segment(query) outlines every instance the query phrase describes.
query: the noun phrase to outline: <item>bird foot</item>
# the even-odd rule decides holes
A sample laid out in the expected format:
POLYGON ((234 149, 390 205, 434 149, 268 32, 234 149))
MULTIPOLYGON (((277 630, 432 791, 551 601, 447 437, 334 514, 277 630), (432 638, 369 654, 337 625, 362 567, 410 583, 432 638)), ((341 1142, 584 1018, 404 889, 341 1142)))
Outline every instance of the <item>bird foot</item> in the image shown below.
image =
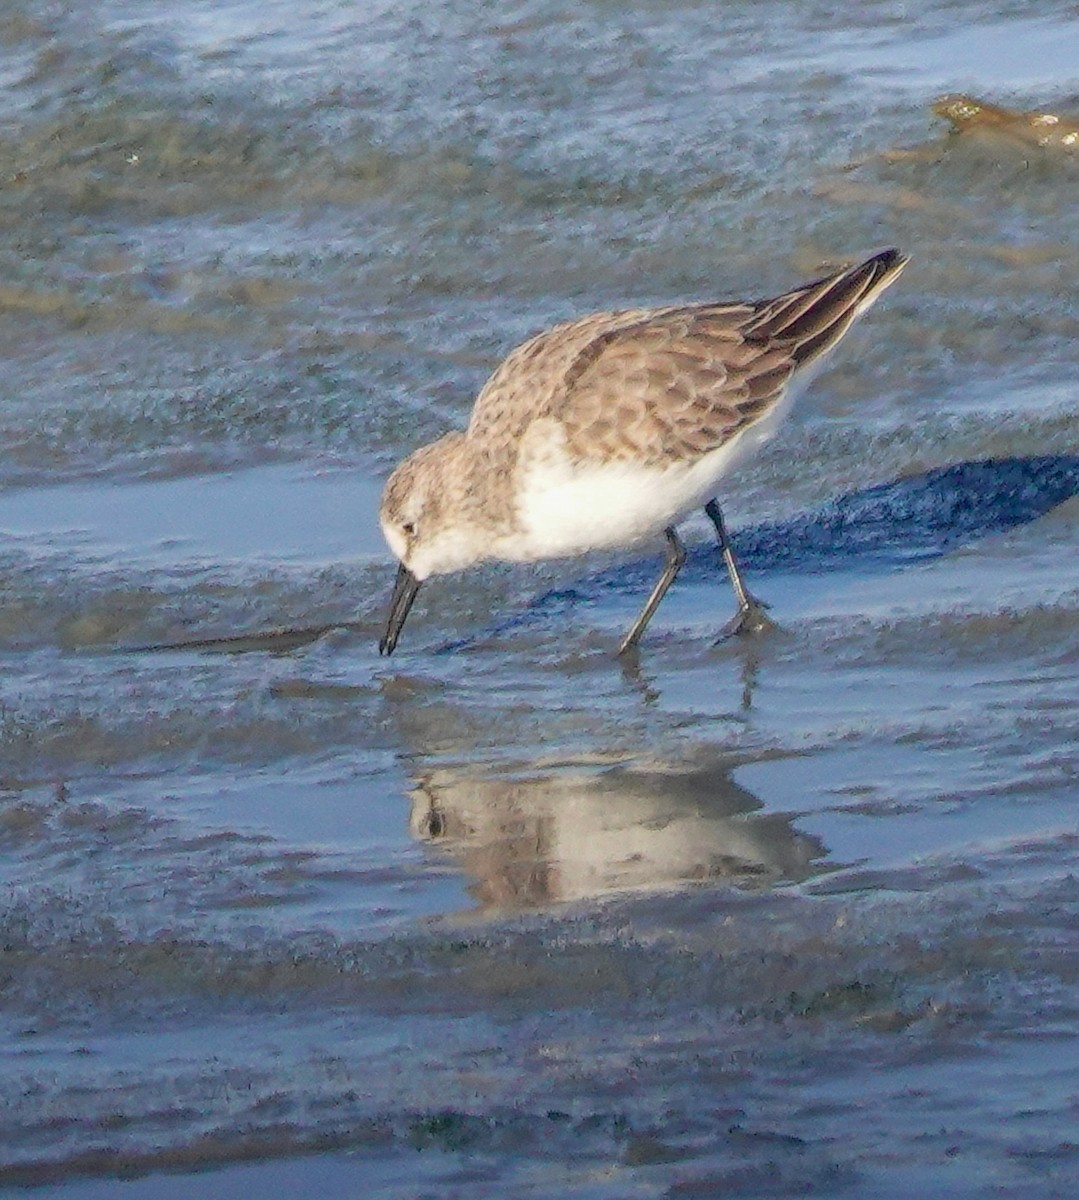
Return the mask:
POLYGON ((769 605, 750 596, 747 602, 741 605, 733 618, 724 625, 714 644, 715 646, 735 635, 757 634, 780 628, 765 612, 769 605))

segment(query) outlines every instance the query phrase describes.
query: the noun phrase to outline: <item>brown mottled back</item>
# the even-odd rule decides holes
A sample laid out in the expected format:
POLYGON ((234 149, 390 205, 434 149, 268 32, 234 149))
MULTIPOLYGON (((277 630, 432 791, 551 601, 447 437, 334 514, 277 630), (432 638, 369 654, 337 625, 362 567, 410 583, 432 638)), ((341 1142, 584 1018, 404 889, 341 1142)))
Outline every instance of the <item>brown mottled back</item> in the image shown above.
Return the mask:
POLYGON ((553 327, 515 349, 489 379, 477 399, 467 433, 469 439, 489 442, 492 453, 515 446, 530 421, 551 416, 562 424, 569 452, 579 460, 635 461, 643 465, 694 461, 727 442, 736 432, 767 415, 779 401, 793 373, 832 349, 856 318, 895 277, 908 260, 896 251, 885 251, 866 262, 763 302, 721 303, 599 313, 553 327))

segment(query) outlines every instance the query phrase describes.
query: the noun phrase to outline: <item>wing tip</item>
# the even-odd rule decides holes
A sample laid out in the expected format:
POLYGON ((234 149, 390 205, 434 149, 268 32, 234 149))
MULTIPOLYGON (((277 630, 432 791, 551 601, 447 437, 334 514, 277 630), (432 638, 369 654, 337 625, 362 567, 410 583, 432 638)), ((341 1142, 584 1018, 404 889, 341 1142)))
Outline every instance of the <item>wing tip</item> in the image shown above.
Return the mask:
POLYGON ((871 256, 860 266, 867 266, 872 265, 881 276, 888 276, 893 279, 902 271, 911 260, 911 256, 895 247, 891 247, 871 256))

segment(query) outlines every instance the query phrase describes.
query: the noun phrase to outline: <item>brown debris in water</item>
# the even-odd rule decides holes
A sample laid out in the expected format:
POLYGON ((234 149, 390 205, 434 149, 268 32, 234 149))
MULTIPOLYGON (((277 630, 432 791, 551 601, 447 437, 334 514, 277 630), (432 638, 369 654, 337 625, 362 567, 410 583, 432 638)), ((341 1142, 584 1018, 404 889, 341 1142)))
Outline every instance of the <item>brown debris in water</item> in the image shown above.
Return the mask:
MULTIPOLYGON (((1020 111, 993 104, 965 94, 950 94, 938 98, 931 106, 933 113, 952 122, 949 136, 994 137, 1013 146, 1036 147, 1079 154, 1079 115, 1068 116, 1041 111, 1020 111)), ((940 143, 895 147, 846 163, 843 172, 851 172, 871 164, 929 160, 940 155, 940 143)), ((896 195, 887 201, 901 207, 912 207, 911 196, 896 195)), ((840 195, 840 200, 867 201, 875 202, 876 198, 852 195, 840 195)))
POLYGON ((1079 152, 1079 118, 1070 118, 1047 112, 1014 110, 961 94, 943 96, 932 104, 932 112, 952 122, 954 132, 960 134, 974 131, 996 135, 1023 145, 1044 147, 1071 152, 1079 152))

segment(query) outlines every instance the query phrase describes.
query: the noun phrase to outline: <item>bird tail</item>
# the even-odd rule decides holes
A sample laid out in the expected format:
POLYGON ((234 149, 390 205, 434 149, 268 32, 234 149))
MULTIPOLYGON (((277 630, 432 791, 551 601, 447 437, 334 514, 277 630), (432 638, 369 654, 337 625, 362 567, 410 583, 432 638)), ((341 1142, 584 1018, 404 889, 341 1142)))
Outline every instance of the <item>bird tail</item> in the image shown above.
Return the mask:
POLYGON ((803 366, 822 356, 838 342, 856 319, 872 305, 880 295, 900 275, 910 258, 896 249, 888 249, 855 266, 802 286, 774 299, 756 305, 756 313, 743 330, 748 341, 758 339, 787 346, 788 352, 797 366, 803 366))

